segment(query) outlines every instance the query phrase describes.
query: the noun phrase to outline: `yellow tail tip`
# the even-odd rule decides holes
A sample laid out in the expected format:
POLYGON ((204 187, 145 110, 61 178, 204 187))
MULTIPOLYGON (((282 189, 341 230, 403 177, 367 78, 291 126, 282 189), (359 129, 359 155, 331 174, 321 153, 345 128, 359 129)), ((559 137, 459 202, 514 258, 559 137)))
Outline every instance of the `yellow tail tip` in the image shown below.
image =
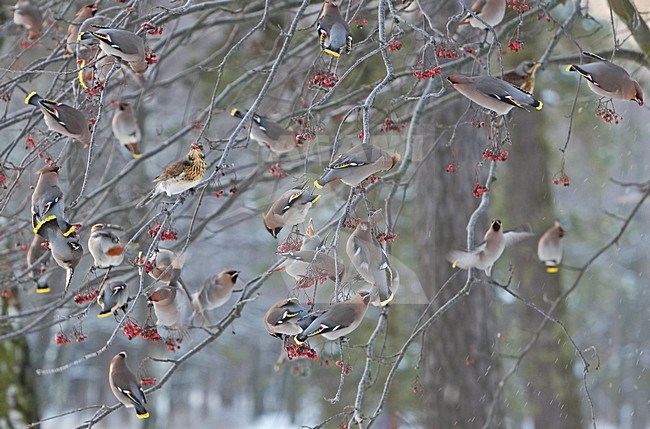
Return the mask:
POLYGON ((104 318, 110 315, 111 314, 113 313, 109 312, 106 312, 108 313, 99 313, 97 316, 97 318, 104 318))
POLYGON ((326 48, 325 47, 324 52, 329 54, 337 58, 340 57, 340 53, 336 51, 332 50, 328 48, 326 48))
POLYGON ((235 116, 239 113, 239 109, 235 108, 233 108, 230 113, 232 115, 230 116, 235 116))
POLYGON ((315 188, 320 189, 324 188, 322 187, 324 186, 320 184, 318 180, 315 180, 314 183, 315 188))
POLYGON ((457 264, 456 263, 452 263, 452 268, 455 268, 453 269, 457 268, 457 264))
POLYGON ((30 101, 33 96, 37 94, 36 91, 32 91, 25 99, 24 102, 25 104, 29 104, 30 101))
POLYGON ((557 273, 559 270, 560 269, 556 266, 550 266, 546 267, 546 272, 551 273, 557 273))
POLYGON ((568 65, 565 69, 566 72, 570 72, 573 71, 573 65, 568 65))
POLYGON ((137 159, 141 157, 143 155, 140 153, 133 153, 132 155, 134 159, 137 159))
POLYGON ((538 100, 538 104, 539 103, 537 107, 536 106, 536 110, 542 110, 543 106, 543 103, 542 102, 538 100))
POLYGON ((137 414, 137 418, 140 419, 146 419, 150 417, 150 415, 147 411, 147 413, 141 414, 137 414))
POLYGON ((315 203, 321 198, 321 195, 318 195, 310 202, 315 203))
POLYGON ((48 287, 46 288, 37 288, 36 291, 37 294, 49 293, 52 290, 48 287))
POLYGON ((383 307, 389 304, 394 298, 395 294, 393 293, 392 292, 391 296, 384 301, 380 301, 380 306, 383 307))

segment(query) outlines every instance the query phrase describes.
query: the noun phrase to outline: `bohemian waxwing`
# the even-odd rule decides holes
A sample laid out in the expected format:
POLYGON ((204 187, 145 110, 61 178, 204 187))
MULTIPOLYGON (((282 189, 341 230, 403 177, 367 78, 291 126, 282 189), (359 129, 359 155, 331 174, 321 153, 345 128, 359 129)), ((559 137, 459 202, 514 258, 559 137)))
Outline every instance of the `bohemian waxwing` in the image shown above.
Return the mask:
POLYGON ((125 352, 120 352, 111 360, 109 371, 109 383, 112 391, 116 398, 127 408, 135 408, 136 414, 139 419, 145 419, 149 417, 149 413, 145 407, 147 402, 145 394, 138 381, 131 371, 128 368, 125 361, 127 356, 125 352))
POLYGON ((334 281, 341 280, 345 271, 345 267, 344 263, 340 258, 336 260, 332 257, 326 254, 324 250, 298 250, 278 253, 278 255, 287 258, 293 262, 285 267, 285 271, 296 280, 297 286, 307 288, 319 282, 319 278, 328 278, 334 281))
POLYGON ((631 78, 628 72, 620 66, 614 64, 595 54, 585 52, 584 55, 599 61, 597 62, 580 65, 571 65, 567 66, 566 71, 575 71, 587 79, 589 88, 595 93, 603 97, 625 100, 629 100, 637 102, 639 106, 643 106, 643 93, 637 81, 631 78))
POLYGON ((32 224, 34 233, 42 235, 40 231, 43 224, 52 220, 55 220, 62 234, 65 236, 75 233, 75 227, 66 221, 64 215, 64 197, 62 192, 58 185, 58 171, 60 167, 56 166, 46 166, 38 171, 39 176, 37 184, 32 195, 32 204, 31 208, 32 216, 32 224))
POLYGON ((283 227, 297 225, 305 221, 307 213, 312 206, 320 197, 320 195, 315 195, 304 190, 304 189, 295 188, 284 192, 281 196, 276 199, 267 212, 263 216, 263 223, 267 231, 276 239, 283 227))
POLYGON ((339 10, 339 0, 325 0, 321 14, 318 20, 317 26, 320 48, 325 52, 335 57, 339 57, 344 48, 348 55, 352 48, 352 36, 348 27, 339 10))
POLYGON ((82 112, 66 104, 43 98, 35 92, 31 92, 25 99, 25 103, 38 107, 42 111, 46 125, 51 130, 75 139, 82 143, 84 148, 88 147, 90 143, 91 133, 89 128, 89 124, 82 112))
POLYGON ((152 181, 156 184, 152 191, 142 200, 138 203, 136 207, 142 207, 148 204, 157 196, 164 193, 168 196, 178 195, 192 188, 201 182, 206 170, 206 163, 202 144, 192 144, 189 152, 185 157, 172 164, 152 181))
POLYGON ((329 340, 335 340, 348 334, 356 329, 362 321, 368 308, 371 297, 369 292, 363 291, 356 294, 348 301, 334 303, 330 306, 299 334, 294 339, 296 343, 300 344, 305 341, 310 337, 320 335, 329 340))
POLYGON ((134 33, 126 30, 105 28, 94 31, 87 31, 79 33, 78 40, 86 40, 95 39, 99 41, 101 50, 107 55, 118 58, 128 63, 131 68, 136 74, 141 75, 147 70, 148 65, 146 61, 146 56, 144 42, 142 38, 134 33))
POLYGON ((68 27, 66 38, 66 55, 73 55, 76 53, 76 49, 78 42, 78 36, 82 23, 96 14, 98 7, 96 4, 89 4, 80 8, 71 22, 68 27))
POLYGON ((553 227, 549 228, 541 237, 538 243, 537 253, 540 260, 545 263, 547 272, 551 273, 555 273, 559 271, 558 266, 562 259, 563 250, 562 247, 562 239, 565 234, 565 232, 560 223, 556 221, 553 227))
POLYGON ((28 0, 19 0, 15 6, 13 18, 15 24, 23 27, 28 30, 28 38, 31 42, 41 37, 43 30, 43 18, 39 9, 28 0))
MULTIPOLYGON (((506 0, 477 0, 472 4, 471 9, 479 18, 490 26, 493 27, 499 24, 504 18, 506 10, 506 0)), ((470 15, 469 20, 469 24, 473 27, 480 29, 485 29, 487 28, 484 23, 470 15)))
POLYGON ((130 152, 134 158, 138 158, 141 156, 140 147, 142 136, 142 134, 132 107, 128 102, 120 102, 112 120, 112 128, 114 136, 118 139, 119 143, 125 147, 130 152))
POLYGON ((157 288, 154 292, 149 295, 148 300, 149 305, 152 305, 157 318, 157 326, 174 327, 180 328, 180 326, 185 324, 187 309, 191 309, 191 303, 183 291, 176 286, 166 285, 157 288))
POLYGON ((470 252, 462 251, 452 251, 448 253, 447 258, 454 266, 463 269, 477 268, 485 271, 485 274, 490 278, 492 268, 494 264, 501 256, 506 246, 511 245, 534 235, 533 233, 525 231, 503 231, 501 220, 494 219, 484 237, 484 241, 470 252))
POLYGON ((537 70, 542 64, 538 62, 528 61, 522 61, 516 68, 505 73, 502 79, 513 85, 522 89, 527 92, 532 94, 534 92, 535 78, 535 74, 537 70))
POLYGON ((88 239, 88 248, 94 260, 94 268, 107 269, 120 265, 124 257, 124 250, 125 246, 121 244, 120 239, 111 229, 122 229, 109 224, 94 224, 91 229, 91 233, 88 239))
POLYGON ((46 257, 47 250, 44 246, 45 240, 41 235, 35 234, 27 253, 28 275, 36 282, 36 293, 50 293, 50 288, 48 281, 49 274, 45 273, 49 260, 49 253, 46 257))
POLYGON ((71 283, 75 269, 83 255, 83 250, 76 232, 65 237, 54 220, 50 220, 42 225, 39 232, 47 242, 53 258, 58 265, 66 270, 65 292, 67 291, 71 283))
POLYGON ((155 249, 147 265, 151 268, 147 268, 148 275, 157 281, 176 286, 182 284, 181 275, 181 270, 184 264, 184 258, 176 255, 173 251, 166 249, 155 249))
MULTIPOLYGON (((286 128, 277 123, 259 115, 253 114, 250 134, 251 138, 256 141, 262 146, 268 147, 273 153, 278 154, 288 153, 300 144, 297 138, 298 134, 296 131, 290 128, 286 128)), ((235 108, 230 111, 232 116, 242 119, 246 114, 235 108)))
POLYGON ((215 276, 210 277, 204 281, 199 291, 192 295, 192 306, 194 310, 194 316, 199 315, 205 319, 205 311, 220 307, 224 305, 231 298, 235 284, 240 273, 236 270, 227 270, 221 272, 215 276))
POLYGON ((307 309, 301 306, 297 298, 292 297, 281 300, 274 304, 266 313, 263 319, 266 330, 272 336, 280 338, 284 335, 289 336, 299 335, 314 319, 308 315, 307 309))
POLYGON ((525 110, 527 105, 541 111, 543 105, 541 101, 534 99, 532 95, 521 89, 503 80, 488 76, 475 76, 471 77, 458 74, 453 74, 446 78, 452 85, 457 90, 463 95, 472 101, 483 107, 491 110, 497 113, 497 115, 506 115, 514 106, 525 110))
POLYGON ((125 313, 128 300, 128 289, 127 284, 122 281, 108 281, 103 283, 97 297, 97 302, 101 309, 97 316, 99 318, 103 318, 113 313, 117 318, 118 310, 121 309, 125 313))
POLYGON ((370 144, 359 144, 347 152, 341 155, 327 167, 319 179, 314 182, 315 187, 320 189, 330 182, 340 179, 343 183, 356 188, 364 179, 378 172, 389 170, 400 160, 400 156, 396 153, 392 155, 377 147, 370 144))
POLYGON ((389 263, 387 255, 373 234, 370 223, 364 221, 359 223, 347 241, 346 251, 353 265, 364 280, 374 286, 378 292, 380 305, 383 306, 387 304, 394 298, 393 281, 393 271, 389 263))

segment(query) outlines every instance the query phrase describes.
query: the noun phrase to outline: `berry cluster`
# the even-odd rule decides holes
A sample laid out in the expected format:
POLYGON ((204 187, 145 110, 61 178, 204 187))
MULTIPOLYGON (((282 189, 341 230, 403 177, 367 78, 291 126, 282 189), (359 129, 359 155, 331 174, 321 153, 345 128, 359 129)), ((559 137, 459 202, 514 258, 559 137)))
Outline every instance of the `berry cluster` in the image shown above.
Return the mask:
POLYGON ((436 76, 441 74, 441 68, 437 66, 429 69, 418 70, 414 70, 413 72, 413 76, 418 79, 425 79, 432 78, 436 76))
POLYGON ((322 88, 331 88, 335 86, 338 82, 338 78, 334 72, 324 71, 316 74, 308 84, 310 86, 322 88))
POLYGON ((478 121, 474 119, 471 119, 469 123, 470 123, 470 125, 477 128, 481 128, 485 126, 486 125, 484 121, 478 121))
POLYGON ((400 50, 403 46, 402 43, 397 40, 395 41, 386 48, 390 51, 400 50))
POLYGON ((343 362, 339 361, 336 361, 336 366, 342 368, 343 372, 344 375, 346 376, 350 374, 352 370, 352 366, 343 362))
MULTIPOLYGON (((177 231, 171 227, 161 231, 159 241, 171 241, 177 239, 177 231)), ((159 232, 161 228, 161 224, 150 228, 149 227, 148 233, 151 238, 155 237, 159 232)))
POLYGON ((517 52, 520 50, 524 49, 524 45, 525 45, 524 41, 516 39, 517 40, 511 40, 508 45, 509 50, 513 52, 517 52))
POLYGON ((453 59, 457 59, 459 56, 456 50, 442 46, 437 49, 436 54, 438 58, 453 59))
POLYGON ((388 232, 381 232, 376 235, 377 240, 381 243, 384 242, 389 243, 393 243, 397 235, 396 233, 388 232))
POLYGON ((67 335, 60 331, 56 334, 55 335, 55 344, 59 345, 70 344, 72 341, 67 335))
POLYGON ((148 34, 153 35, 159 35, 163 33, 163 27, 157 27, 152 24, 148 23, 144 23, 146 24, 141 24, 141 29, 147 32, 148 34))
POLYGON ((456 171, 454 164, 452 163, 453 164, 449 164, 446 169, 446 172, 452 173, 456 171))
POLYGON ((153 342, 159 342, 161 338, 156 328, 154 327, 149 327, 147 328, 142 328, 140 332, 140 335, 143 339, 152 341, 153 342))
POLYGON ((570 186, 570 179, 568 175, 562 170, 558 173, 556 173, 553 177, 553 184, 556 185, 562 184, 565 188, 570 186))
POLYGON ((158 63, 159 60, 155 52, 149 51, 146 54, 145 61, 146 59, 147 64, 153 64, 158 63))
POLYGON ((77 343, 79 343, 83 342, 87 340, 87 336, 85 335, 84 335, 82 331, 74 330, 73 335, 77 343))
POLYGON ((392 131, 400 132, 409 124, 408 121, 405 121, 400 124, 395 123, 394 124, 390 118, 386 118, 383 125, 382 130, 386 133, 392 131))
POLYGON ((35 143, 32 137, 28 136, 27 135, 25 139, 27 144, 26 148, 29 149, 34 149, 35 147, 35 143))
POLYGON ((478 198, 484 194, 489 192, 489 187, 481 185, 478 181, 473 186, 472 193, 475 198, 478 198))
POLYGON ((304 343, 299 345, 295 344, 290 344, 287 346, 285 346, 285 350, 287 353, 287 358, 290 360, 303 357, 316 362, 318 361, 318 356, 316 351, 310 347, 307 343, 304 343))
POLYGON ((611 108, 606 107, 606 105, 600 105, 595 114, 595 117, 600 118, 606 123, 613 123, 617 125, 624 119, 622 115, 617 114, 615 110, 611 108))
POLYGON ((2 173, 0 173, 0 182, 2 189, 7 189, 6 180, 7 182, 7 177, 2 173))
POLYGON ((3 289, 1 295, 1 297, 6 299, 10 297, 11 297, 11 290, 9 289, 3 289))
POLYGON ((346 219, 344 222, 344 226, 348 228, 355 229, 357 225, 361 222, 361 218, 357 217, 353 218, 355 219, 346 218, 346 219))
POLYGON ((284 243, 280 244, 277 248, 277 252, 282 253, 284 253, 292 251, 296 251, 300 250, 301 246, 302 246, 303 242, 302 240, 295 240, 287 239, 284 243))
POLYGON ((74 296, 74 302, 77 304, 82 304, 95 300, 98 294, 98 290, 94 290, 91 292, 80 293, 74 296))
POLYGON ((286 173, 283 169, 280 163, 275 163, 270 166, 270 176, 278 178, 282 178, 286 177, 286 173))
POLYGON ((375 184, 374 183, 382 180, 382 178, 374 175, 373 175, 368 178, 371 184, 375 184))
POLYGON ((139 336, 142 331, 142 329, 137 323, 133 322, 127 322, 122 326, 122 330, 125 336, 130 340, 139 336))
POLYGON ((182 347, 179 345, 183 342, 181 337, 178 338, 168 338, 164 339, 164 342, 168 351, 174 352, 182 347))
POLYGON ((312 268, 310 273, 306 276, 301 276, 296 282, 295 287, 302 289, 307 289, 317 284, 324 284, 327 280, 327 272, 323 271, 317 271, 312 268))
POLYGON ((482 155, 484 159, 487 159, 493 161, 507 161, 508 157, 508 151, 504 151, 499 147, 495 145, 492 145, 485 150, 482 155))
POLYGON ((24 49, 28 49, 30 46, 28 42, 23 40, 20 43, 21 47, 24 49))
POLYGON ((547 14, 543 12, 542 12, 538 15, 537 19, 539 20, 544 19, 548 22, 552 21, 551 20, 551 17, 547 14))
POLYGON ((296 140, 298 144, 304 144, 305 142, 312 141, 315 139, 315 133, 309 130, 303 130, 303 131, 298 134, 297 133, 296 140))
POLYGON ((157 379, 152 377, 142 377, 140 381, 140 385, 143 386, 156 385, 157 383, 157 379))
POLYGON ((532 7, 531 6, 527 4, 527 0, 506 0, 508 8, 515 11, 519 13, 523 13, 532 9, 532 7))
POLYGON ((365 18, 360 18, 358 17, 354 19, 354 22, 357 27, 357 28, 362 29, 364 28, 364 26, 368 25, 369 21, 365 18))

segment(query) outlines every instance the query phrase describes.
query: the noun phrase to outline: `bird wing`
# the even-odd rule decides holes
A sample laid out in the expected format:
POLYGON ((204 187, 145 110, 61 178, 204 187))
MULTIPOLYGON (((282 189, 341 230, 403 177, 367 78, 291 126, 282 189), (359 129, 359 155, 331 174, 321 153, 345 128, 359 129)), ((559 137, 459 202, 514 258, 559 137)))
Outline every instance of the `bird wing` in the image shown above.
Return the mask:
POLYGON ((480 261, 480 256, 483 251, 484 245, 474 250, 476 251, 469 252, 457 250, 450 251, 447 255, 447 260, 455 266, 457 266, 463 269, 467 269, 478 265, 480 261))
POLYGON ((534 236, 533 232, 521 231, 505 231, 504 234, 504 238, 507 246, 511 245, 530 237, 534 236))
POLYGON ((186 166, 191 165, 191 162, 188 160, 181 160, 174 163, 168 167, 158 176, 154 180, 154 182, 160 182, 172 178, 180 176, 183 173, 186 166))
POLYGON ((381 156, 382 152, 381 150, 371 145, 358 145, 349 151, 341 155, 334 161, 330 164, 328 168, 333 169, 340 169, 350 167, 358 167, 376 162, 381 156))

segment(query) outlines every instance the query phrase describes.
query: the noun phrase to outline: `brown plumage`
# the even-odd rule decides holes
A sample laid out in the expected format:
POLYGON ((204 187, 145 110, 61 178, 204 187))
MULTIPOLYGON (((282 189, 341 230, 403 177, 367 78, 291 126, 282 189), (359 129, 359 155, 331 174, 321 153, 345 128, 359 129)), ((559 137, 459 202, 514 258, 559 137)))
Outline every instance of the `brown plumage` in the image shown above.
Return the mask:
POLYGON ((205 319, 205 311, 220 307, 227 303, 232 295, 234 287, 239 275, 239 271, 235 270, 225 270, 216 275, 209 278, 204 281, 200 290, 192 295, 192 306, 194 310, 194 316, 199 315, 205 319))
POLYGON ((89 4, 80 8, 71 22, 68 27, 66 38, 66 55, 70 55, 75 54, 78 41, 77 40, 80 28, 84 21, 94 16, 98 9, 97 4, 89 4))
POLYGON ((276 199, 267 212, 263 216, 263 223, 267 231, 276 239, 283 227, 288 226, 293 226, 302 223, 306 220, 307 213, 312 206, 320 197, 320 195, 316 195, 299 188, 295 188, 286 191, 276 199))
POLYGON ((537 253, 539 260, 545 263, 547 272, 552 273, 558 272, 558 266, 561 262, 563 253, 562 242, 565 232, 560 223, 556 221, 554 225, 545 232, 541 237, 538 243, 537 253))
POLYGON ((136 414, 139 419, 145 419, 150 416, 145 406, 147 402, 144 392, 136 378, 126 365, 126 360, 127 356, 125 352, 119 352, 111 361, 109 371, 109 383, 111 390, 117 399, 127 408, 135 408, 136 414))
POLYGON ((313 318, 306 317, 308 313, 307 309, 301 306, 297 298, 293 297, 281 300, 274 304, 265 314, 263 320, 266 329, 269 334, 276 337, 281 337, 285 335, 291 336, 300 334, 306 326, 310 324, 313 318))
POLYGON ((149 203, 158 195, 164 193, 168 196, 180 194, 196 186, 203 178, 207 167, 203 150, 203 146, 199 144, 192 144, 189 152, 184 158, 174 163, 168 167, 158 176, 153 180, 156 184, 153 190, 142 200, 138 203, 136 207, 141 207, 149 203))
POLYGON ((535 74, 537 70, 541 65, 541 63, 530 61, 522 61, 516 68, 505 73, 502 79, 532 94, 534 92, 535 78, 535 74))
POLYGON ((319 179, 314 182, 315 187, 320 189, 330 182, 340 179, 343 183, 356 188, 363 180, 376 173, 383 171, 389 170, 401 159, 398 153, 391 154, 371 144, 359 144, 341 155, 327 167, 319 179))
POLYGON ((15 6, 13 18, 15 24, 26 28, 28 32, 28 39, 31 41, 35 41, 41 37, 43 30, 43 18, 39 9, 28 0, 19 0, 15 6))

